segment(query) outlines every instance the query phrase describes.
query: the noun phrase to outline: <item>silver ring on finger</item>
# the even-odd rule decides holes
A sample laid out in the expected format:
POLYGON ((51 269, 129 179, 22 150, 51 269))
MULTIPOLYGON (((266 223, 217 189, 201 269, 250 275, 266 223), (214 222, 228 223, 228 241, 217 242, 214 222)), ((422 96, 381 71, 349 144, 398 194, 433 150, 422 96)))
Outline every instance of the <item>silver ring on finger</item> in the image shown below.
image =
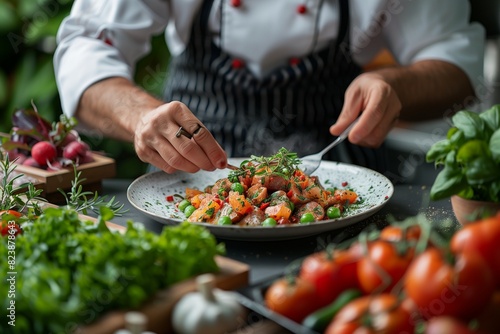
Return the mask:
POLYGON ((202 128, 203 130, 203 126, 199 124, 197 124, 197 128, 193 131, 193 136, 198 134, 199 133, 202 128))
POLYGON ((193 138, 192 137, 192 135, 188 132, 181 126, 180 126, 175 135, 178 139, 181 135, 187 137, 189 139, 193 138))

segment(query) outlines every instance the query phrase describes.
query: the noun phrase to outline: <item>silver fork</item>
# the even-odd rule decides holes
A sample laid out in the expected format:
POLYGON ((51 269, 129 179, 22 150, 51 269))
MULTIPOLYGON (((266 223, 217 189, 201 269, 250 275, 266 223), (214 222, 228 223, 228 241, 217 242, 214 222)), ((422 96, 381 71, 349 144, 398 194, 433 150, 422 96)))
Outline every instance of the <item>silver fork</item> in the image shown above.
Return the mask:
POLYGON ((359 118, 358 118, 349 125, 336 139, 321 151, 318 153, 310 155, 300 158, 301 162, 299 169, 303 171, 305 174, 310 175, 320 166, 322 158, 328 151, 339 144, 347 138, 351 130, 355 125, 358 122, 359 118))

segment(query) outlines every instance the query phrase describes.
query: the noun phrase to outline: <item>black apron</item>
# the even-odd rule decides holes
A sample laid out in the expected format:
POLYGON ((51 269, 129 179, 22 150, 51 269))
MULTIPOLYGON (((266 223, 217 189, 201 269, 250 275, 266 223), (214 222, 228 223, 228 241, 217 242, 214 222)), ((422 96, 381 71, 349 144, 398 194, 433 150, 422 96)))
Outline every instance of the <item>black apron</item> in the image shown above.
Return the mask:
MULTIPOLYGON (((180 101, 187 105, 211 132, 230 157, 248 157, 252 155, 273 155, 279 148, 284 147, 300 156, 318 152, 335 139, 329 132, 329 128, 336 120, 342 108, 345 91, 354 78, 361 73, 361 69, 352 59, 349 46, 349 15, 348 0, 340 0, 340 23, 338 39, 321 51, 313 53, 302 59, 299 63, 276 69, 263 79, 257 79, 245 68, 236 68, 232 66, 233 58, 221 50, 212 40, 207 23, 213 1, 205 1, 193 25, 190 40, 184 52, 178 56, 172 57, 169 66, 165 94, 165 101, 180 101)), ((385 151, 381 149, 375 150, 352 145, 346 141, 326 155, 325 159, 356 164, 382 172, 387 171, 385 151)))

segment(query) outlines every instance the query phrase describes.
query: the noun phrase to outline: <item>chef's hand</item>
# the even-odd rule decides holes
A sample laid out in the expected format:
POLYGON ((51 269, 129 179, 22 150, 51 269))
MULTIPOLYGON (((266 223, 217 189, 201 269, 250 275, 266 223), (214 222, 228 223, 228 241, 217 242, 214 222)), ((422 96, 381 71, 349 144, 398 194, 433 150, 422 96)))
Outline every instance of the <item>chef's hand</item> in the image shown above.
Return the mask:
POLYGON ((227 157, 224 151, 211 134, 184 104, 179 102, 169 102, 160 106, 143 115, 135 128, 134 143, 136 152, 140 159, 161 169, 168 173, 172 173, 178 170, 194 173, 201 169, 210 171, 227 166, 227 157))
POLYGON ((360 120, 353 128, 350 133, 348 138, 351 143, 363 146, 376 148, 382 144, 388 133, 396 123, 399 117, 402 106, 401 102, 396 92, 390 84, 385 80, 383 76, 375 72, 368 72, 360 75, 353 81, 346 91, 343 108, 335 124, 330 127, 330 134, 337 136, 359 116, 360 120))

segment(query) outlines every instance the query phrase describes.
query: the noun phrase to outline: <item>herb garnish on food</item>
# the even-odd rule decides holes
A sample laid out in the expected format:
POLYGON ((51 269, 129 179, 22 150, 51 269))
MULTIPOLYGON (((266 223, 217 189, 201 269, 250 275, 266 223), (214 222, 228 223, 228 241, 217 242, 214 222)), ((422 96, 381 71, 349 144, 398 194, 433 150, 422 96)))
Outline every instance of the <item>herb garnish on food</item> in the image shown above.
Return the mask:
POLYGON ((285 178, 290 178, 297 169, 301 162, 298 157, 297 153, 291 152, 284 148, 280 148, 277 153, 269 157, 251 155, 250 159, 245 160, 240 164, 240 168, 229 173, 228 178, 231 182, 237 182, 240 176, 244 177, 247 176, 253 177, 255 175, 273 174, 281 176, 285 178))

